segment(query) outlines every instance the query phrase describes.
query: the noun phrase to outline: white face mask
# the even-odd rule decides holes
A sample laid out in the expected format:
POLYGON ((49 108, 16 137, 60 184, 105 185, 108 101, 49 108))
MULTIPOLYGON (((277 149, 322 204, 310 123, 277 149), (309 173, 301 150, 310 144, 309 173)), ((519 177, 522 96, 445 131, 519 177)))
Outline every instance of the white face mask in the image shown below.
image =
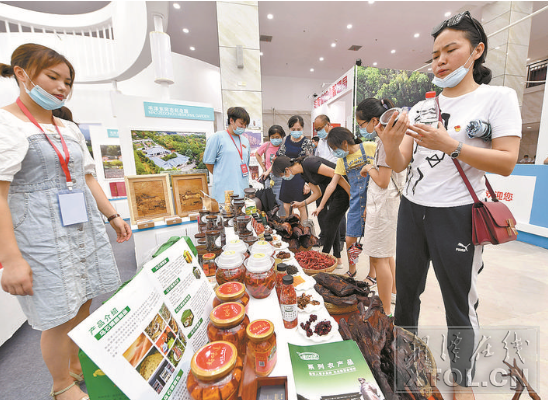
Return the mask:
POLYGON ((458 85, 464 78, 474 63, 470 67, 466 68, 465 66, 468 62, 472 56, 477 46, 476 47, 471 54, 464 64, 448 75, 444 78, 434 77, 432 81, 433 84, 439 87, 446 88, 452 88, 458 85))

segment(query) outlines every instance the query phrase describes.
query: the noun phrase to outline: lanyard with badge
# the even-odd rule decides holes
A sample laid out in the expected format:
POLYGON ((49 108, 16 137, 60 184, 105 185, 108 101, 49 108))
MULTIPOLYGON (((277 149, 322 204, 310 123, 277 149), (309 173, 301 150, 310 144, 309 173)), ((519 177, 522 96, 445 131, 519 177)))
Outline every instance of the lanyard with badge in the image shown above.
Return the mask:
POLYGON ((243 157, 243 151, 242 146, 241 137, 239 137, 240 144, 240 148, 237 146, 234 139, 228 130, 226 131, 233 142, 239 154, 241 161, 241 167, 242 177, 244 177, 248 176, 248 168, 246 163, 244 162, 243 157))
POLYGON ((85 201, 84 192, 81 190, 73 189, 73 183, 68 165, 70 157, 69 151, 65 141, 52 115, 52 122, 59 134, 65 156, 64 157, 49 137, 19 98, 16 102, 20 109, 35 126, 43 133, 57 155, 66 178, 66 183, 68 190, 60 190, 58 193, 58 198, 62 224, 66 226, 87 222, 88 218, 85 201))

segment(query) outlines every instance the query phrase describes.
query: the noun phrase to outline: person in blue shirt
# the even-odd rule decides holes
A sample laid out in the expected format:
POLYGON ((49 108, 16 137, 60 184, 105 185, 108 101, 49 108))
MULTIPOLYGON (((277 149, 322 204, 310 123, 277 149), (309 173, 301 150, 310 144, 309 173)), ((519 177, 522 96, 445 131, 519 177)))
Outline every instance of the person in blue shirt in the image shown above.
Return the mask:
POLYGON ((225 190, 232 190, 241 197, 244 198, 244 189, 249 187, 249 175, 250 145, 248 139, 242 135, 250 122, 250 117, 246 110, 241 107, 230 107, 227 113, 227 119, 228 129, 216 132, 207 141, 203 158, 203 162, 209 171, 213 176, 213 190, 212 197, 219 203, 225 203, 225 190))

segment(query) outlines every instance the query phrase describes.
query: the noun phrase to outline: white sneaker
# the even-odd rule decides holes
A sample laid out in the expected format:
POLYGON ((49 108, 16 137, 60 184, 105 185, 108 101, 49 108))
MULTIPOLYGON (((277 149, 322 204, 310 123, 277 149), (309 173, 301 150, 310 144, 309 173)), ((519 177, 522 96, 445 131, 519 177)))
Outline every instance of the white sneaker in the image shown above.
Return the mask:
POLYGON ((396 303, 397 294, 393 293, 391 295, 391 304, 395 305, 396 303))

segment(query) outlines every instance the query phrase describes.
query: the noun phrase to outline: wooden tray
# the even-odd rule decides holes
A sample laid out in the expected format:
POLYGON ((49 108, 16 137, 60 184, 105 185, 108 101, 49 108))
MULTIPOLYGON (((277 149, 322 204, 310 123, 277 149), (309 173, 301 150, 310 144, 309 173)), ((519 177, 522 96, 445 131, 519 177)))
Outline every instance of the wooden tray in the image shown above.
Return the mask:
POLYGON ((319 253, 332 259, 333 263, 331 267, 319 270, 313 270, 305 269, 303 266, 303 270, 306 274, 311 276, 321 272, 328 273, 329 273, 335 270, 337 266, 337 259, 333 256, 332 255, 321 252, 319 253))

